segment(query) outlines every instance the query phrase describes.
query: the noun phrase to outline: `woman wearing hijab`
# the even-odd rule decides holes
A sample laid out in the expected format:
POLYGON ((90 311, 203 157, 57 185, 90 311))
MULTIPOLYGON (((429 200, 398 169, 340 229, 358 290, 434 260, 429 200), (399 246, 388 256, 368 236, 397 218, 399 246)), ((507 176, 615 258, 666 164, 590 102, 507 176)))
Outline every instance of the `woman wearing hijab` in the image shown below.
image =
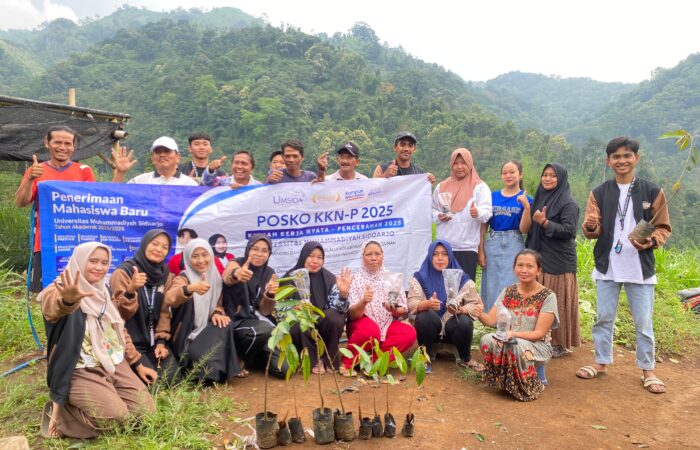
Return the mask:
MULTIPOLYGON (((402 353, 410 349, 416 341, 416 331, 411 325, 397 320, 407 313, 407 304, 403 288, 394 304, 388 302, 388 293, 384 283, 386 272, 383 264, 384 258, 383 249, 377 241, 366 241, 361 248, 362 262, 362 268, 353 275, 349 295, 349 303, 347 331, 348 337, 347 348, 355 355, 356 351, 352 344, 369 349, 373 344, 374 340, 379 340, 381 351, 386 351, 395 346, 402 353)), ((352 375, 353 358, 342 357, 341 373, 346 376, 352 375)))
POLYGON ((276 303, 274 298, 278 285, 274 269, 268 266, 272 248, 272 241, 265 234, 255 234, 250 237, 243 256, 230 261, 222 275, 225 285, 223 303, 226 314, 233 322, 234 334, 243 358, 250 367, 264 368, 272 350, 272 357, 269 372, 280 378, 284 378, 287 367, 286 361, 280 369, 277 364, 280 354, 279 349, 270 350, 266 345, 276 323, 273 314, 276 303))
POLYGON ((436 232, 436 237, 447 242, 452 246, 455 257, 465 272, 473 281, 476 277, 476 269, 478 252, 481 236, 480 229, 482 224, 488 222, 492 215, 491 194, 489 187, 480 178, 473 163, 471 152, 465 148, 459 148, 453 151, 450 160, 451 175, 437 185, 434 191, 432 204, 433 212, 433 220, 437 223, 436 232))
POLYGON ((543 260, 542 271, 537 280, 555 293, 557 299, 558 315, 560 322, 559 328, 552 331, 553 358, 568 356, 568 349, 581 345, 578 315, 578 288, 576 276, 577 264, 576 244, 575 240, 579 217, 579 208, 570 191, 567 169, 562 165, 553 163, 545 166, 541 176, 541 181, 536 191, 532 208, 532 225, 527 237, 526 247, 541 253, 543 260))
MULTIPOLYGON (((171 380, 177 365, 165 344, 170 338, 170 312, 164 301, 165 292, 169 290, 173 277, 164 261, 171 249, 171 239, 164 229, 154 229, 147 232, 142 239, 138 250, 134 257, 123 262, 111 275, 110 284, 114 301, 136 348, 142 356, 141 363, 152 369, 163 367, 168 369, 166 379, 171 380)), ((159 371, 161 378, 164 374, 159 371)))
POLYGON ((57 280, 39 294, 48 342, 47 349, 48 372, 47 377, 51 401, 45 404, 41 427, 43 437, 95 438, 110 424, 121 425, 130 414, 141 414, 155 411, 155 405, 142 380, 150 384, 158 378, 156 372, 140 363, 141 357, 134 347, 117 309, 112 302, 105 281, 111 262, 111 249, 100 242, 82 243, 75 248, 66 268, 60 275, 60 284, 57 280))
POLYGON ((219 382, 225 382, 235 377, 242 378, 247 376, 248 372, 241 367, 234 342, 233 328, 221 305, 222 279, 214 263, 214 255, 208 242, 202 239, 195 239, 187 243, 182 253, 186 268, 173 281, 171 287, 165 294, 166 305, 171 308, 172 348, 176 357, 186 369, 198 368, 197 377, 207 385, 219 382))
POLYGON ((409 313, 415 315, 415 326, 419 345, 425 346, 428 353, 432 355, 432 347, 435 342, 441 341, 454 344, 458 351, 462 366, 479 372, 483 370, 483 365, 471 358, 471 346, 473 334, 473 320, 484 307, 477 293, 475 285, 463 271, 455 259, 450 245, 446 241, 436 240, 430 244, 427 255, 420 268, 409 282, 408 303, 409 313), (461 276, 455 300, 460 307, 447 306, 447 295, 443 273, 444 269, 459 269, 461 276))
MULTIPOLYGON (((309 241, 302 248, 296 265, 287 272, 283 277, 289 277, 293 271, 306 268, 309 272, 310 286, 310 302, 325 313, 325 317, 319 319, 316 325, 318 331, 325 344, 325 348, 332 365, 327 360, 317 361, 317 349, 315 343, 310 337, 308 333, 302 333, 298 326, 291 331, 296 345, 308 349, 314 373, 325 373, 326 369, 331 370, 338 370, 340 363, 338 356, 339 340, 343 332, 348 304, 348 297, 351 279, 349 269, 343 269, 337 277, 323 266, 325 258, 325 253, 321 244, 314 241, 309 241)), ((294 296, 299 299, 298 292, 294 296)))
POLYGON ((217 266, 221 274, 228 263, 234 256, 233 254, 227 252, 228 248, 228 244, 227 240, 225 236, 217 233, 209 237, 208 241, 212 249, 215 256, 218 260, 222 266, 217 266))

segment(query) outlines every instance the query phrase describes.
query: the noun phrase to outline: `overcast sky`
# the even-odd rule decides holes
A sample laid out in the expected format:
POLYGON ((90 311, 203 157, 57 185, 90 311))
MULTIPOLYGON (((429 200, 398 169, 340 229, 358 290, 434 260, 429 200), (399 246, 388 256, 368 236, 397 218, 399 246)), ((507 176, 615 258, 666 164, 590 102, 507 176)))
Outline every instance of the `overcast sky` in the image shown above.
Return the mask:
POLYGON ((700 2, 673 0, 654 2, 643 0, 592 0, 575 2, 564 0, 483 0, 478 2, 467 0, 436 0, 412 3, 392 0, 358 0, 350 1, 316 0, 235 0, 2 0, 3 6, 0 18, 0 29, 17 28, 32 28, 47 20, 64 17, 76 20, 88 16, 106 16, 124 3, 156 10, 169 10, 177 7, 210 9, 219 6, 235 6, 256 17, 265 15, 272 25, 291 24, 307 32, 346 33, 356 21, 367 22, 382 40, 392 46, 401 46, 409 53, 425 61, 437 63, 469 80, 484 81, 510 71, 532 72, 565 77, 587 77, 602 81, 639 82, 648 78, 656 67, 671 68, 691 54, 700 51, 696 18, 700 16, 700 2))

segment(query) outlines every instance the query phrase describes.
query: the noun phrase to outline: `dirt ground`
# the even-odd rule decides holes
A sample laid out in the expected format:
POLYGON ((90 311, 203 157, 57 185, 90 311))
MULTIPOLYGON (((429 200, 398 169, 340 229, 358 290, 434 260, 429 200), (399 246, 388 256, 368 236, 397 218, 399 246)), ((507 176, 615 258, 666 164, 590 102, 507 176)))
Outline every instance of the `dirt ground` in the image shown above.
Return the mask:
MULTIPOLYGON (((447 449, 478 448, 584 448, 588 449, 609 448, 700 448, 700 433, 696 416, 700 410, 700 383, 695 376, 700 369, 700 351, 675 363, 666 358, 657 365, 657 375, 667 384, 668 393, 660 395, 648 394, 642 387, 633 352, 618 347, 615 352, 615 364, 610 366, 608 375, 599 379, 582 380, 573 376, 577 368, 593 361, 592 346, 587 343, 568 357, 552 361, 547 367, 548 387, 536 402, 521 403, 506 394, 460 376, 452 360, 441 356, 433 365, 433 370, 418 393, 413 407, 416 418, 416 436, 410 439, 399 436, 393 439, 378 438, 367 441, 337 442, 326 447, 336 449, 365 448, 370 449, 393 448, 447 449)), ((254 372, 249 378, 236 381, 224 392, 237 402, 247 402, 248 408, 242 415, 246 419, 263 410, 263 375, 254 372)), ((311 411, 320 405, 316 378, 311 378, 307 387, 298 376, 296 380, 298 405, 305 428, 312 428, 311 411)), ((287 410, 293 416, 292 389, 282 380, 270 378, 270 410, 284 416, 287 410)), ((400 429, 414 388, 410 376, 405 382, 390 388, 390 407, 400 429)), ((378 410, 383 417, 386 401, 385 386, 374 388, 363 385, 361 389, 363 415, 373 415, 372 398, 376 395, 378 410)), ((321 378, 327 407, 335 408, 339 406, 332 375, 327 373, 321 378)), ((215 444, 222 445, 224 439, 234 439, 234 432, 243 435, 252 433, 245 425, 224 422, 219 424, 227 430, 215 439, 215 444)), ((346 408, 357 414, 359 395, 354 392, 345 392, 342 397, 346 408)), ((341 388, 358 383, 353 379, 338 377, 341 388)), ((301 448, 316 446, 308 436, 306 444, 292 444, 301 448)))

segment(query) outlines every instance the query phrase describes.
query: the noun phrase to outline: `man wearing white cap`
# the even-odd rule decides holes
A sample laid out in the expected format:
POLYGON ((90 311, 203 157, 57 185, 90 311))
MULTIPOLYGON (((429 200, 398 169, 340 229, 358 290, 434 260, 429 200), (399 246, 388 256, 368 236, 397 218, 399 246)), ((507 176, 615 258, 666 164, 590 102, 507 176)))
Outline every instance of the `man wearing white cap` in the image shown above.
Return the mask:
POLYGON ((151 148, 152 161, 155 171, 139 175, 129 180, 128 183, 160 185, 171 185, 194 186, 198 185, 197 181, 181 173, 178 167, 180 156, 178 147, 174 139, 166 136, 162 136, 155 140, 151 148))

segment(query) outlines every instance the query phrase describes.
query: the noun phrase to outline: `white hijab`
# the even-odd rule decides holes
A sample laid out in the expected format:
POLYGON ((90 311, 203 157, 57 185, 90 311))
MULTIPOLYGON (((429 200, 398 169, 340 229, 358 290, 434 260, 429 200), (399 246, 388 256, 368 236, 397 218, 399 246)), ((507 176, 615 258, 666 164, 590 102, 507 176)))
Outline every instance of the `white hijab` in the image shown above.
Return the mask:
POLYGON ((91 255, 99 248, 106 250, 110 263, 112 257, 111 250, 108 246, 98 242, 87 242, 77 246, 69 260, 67 267, 74 283, 76 275, 79 271, 78 286, 80 291, 91 294, 81 299, 79 306, 82 312, 86 314, 86 325, 91 341, 93 351, 102 366, 112 375, 115 371, 115 366, 105 347, 105 338, 101 322, 107 321, 115 329, 122 348, 125 348, 124 335, 124 322, 115 306, 111 300, 111 296, 106 284, 104 277, 93 284, 88 281, 84 275, 86 265, 91 255))
POLYGON ((194 311, 194 328, 188 337, 189 340, 194 340, 207 325, 210 317, 217 306, 222 290, 222 279, 215 265, 215 257, 208 241, 201 239, 193 239, 184 248, 183 253, 183 257, 185 268, 185 272, 190 283, 196 283, 202 280, 201 274, 194 269, 190 262, 192 255, 197 248, 203 248, 209 253, 210 259, 210 263, 204 275, 205 281, 210 285, 210 289, 203 295, 193 293, 194 311))

